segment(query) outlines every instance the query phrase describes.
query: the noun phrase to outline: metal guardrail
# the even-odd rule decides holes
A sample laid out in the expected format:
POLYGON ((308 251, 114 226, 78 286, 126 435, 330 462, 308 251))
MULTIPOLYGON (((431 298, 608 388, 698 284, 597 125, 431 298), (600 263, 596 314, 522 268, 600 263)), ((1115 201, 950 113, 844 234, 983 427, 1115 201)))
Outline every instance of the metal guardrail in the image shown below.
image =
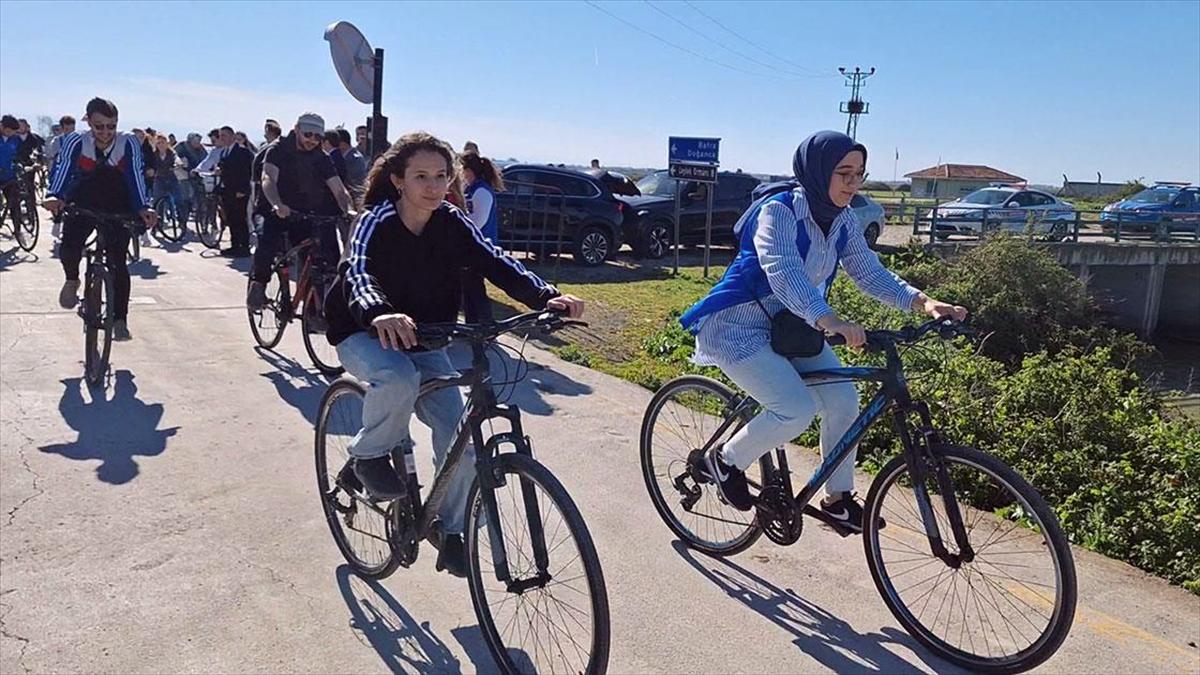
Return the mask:
POLYGON ((554 254, 555 261, 551 281, 557 283, 564 244, 570 246, 572 242, 564 236, 565 222, 567 218, 565 196, 560 188, 543 184, 505 180, 504 198, 499 199, 499 246, 511 254, 524 253, 523 260, 527 261, 535 254, 540 262, 545 262, 547 253, 554 254))
MULTIPOLYGON (((1152 220, 1147 219, 1146 214, 1123 210, 1099 210, 1077 209, 1069 213, 1067 218, 1058 218, 1031 211, 1022 218, 1011 217, 1012 209, 972 209, 979 213, 966 218, 943 216, 947 208, 883 203, 886 221, 891 225, 911 225, 913 236, 930 242, 953 239, 978 240, 997 231, 1005 231, 1030 237, 1072 242, 1109 240, 1114 241, 1131 240, 1163 243, 1178 242, 1200 243, 1200 214, 1182 214, 1162 213, 1152 220)), ((962 207, 947 207, 959 211, 962 207)))

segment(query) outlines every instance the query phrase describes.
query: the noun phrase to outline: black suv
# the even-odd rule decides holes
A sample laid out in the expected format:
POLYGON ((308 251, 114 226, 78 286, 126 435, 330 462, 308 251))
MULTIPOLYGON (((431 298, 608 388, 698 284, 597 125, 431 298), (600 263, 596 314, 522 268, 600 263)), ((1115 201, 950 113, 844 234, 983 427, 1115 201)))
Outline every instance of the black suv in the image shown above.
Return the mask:
POLYGON ((541 254, 562 251, 572 253, 575 259, 585 265, 598 265, 613 257, 622 244, 622 218, 627 205, 618 201, 598 179, 578 171, 556 167, 516 164, 504 168, 502 173, 507 188, 496 195, 499 217, 499 243, 506 250, 528 251, 541 254))
MULTIPOLYGON (((658 259, 669 251, 674 235, 674 200, 678 181, 669 177, 667 170, 659 170, 646 175, 636 184, 642 195, 638 197, 616 197, 628 204, 623 229, 625 240, 631 244, 636 255, 658 259)), ((734 239, 732 229, 737 220, 751 204, 751 194, 761 181, 749 174, 726 172, 719 172, 715 187, 712 223, 712 243, 732 243, 734 239)), ((705 240, 705 224, 709 184, 688 181, 680 185, 680 244, 703 244, 705 240)))

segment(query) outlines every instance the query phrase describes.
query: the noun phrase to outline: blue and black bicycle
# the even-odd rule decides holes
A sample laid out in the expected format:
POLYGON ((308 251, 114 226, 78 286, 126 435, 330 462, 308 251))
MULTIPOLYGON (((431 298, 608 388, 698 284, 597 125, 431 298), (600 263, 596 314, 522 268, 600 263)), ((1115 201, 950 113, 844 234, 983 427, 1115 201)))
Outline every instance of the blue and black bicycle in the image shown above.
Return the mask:
MULTIPOLYGON (((688 546, 714 556, 734 555, 750 547, 763 534, 780 545, 794 544, 801 536, 805 514, 821 521, 843 537, 852 532, 808 503, 872 425, 886 416, 891 418, 904 450, 879 470, 864 503, 863 542, 870 572, 886 605, 906 630, 939 657, 977 672, 1010 673, 1031 669, 1055 654, 1071 628, 1077 599, 1076 578, 1071 551, 1056 516, 1033 487, 1010 467, 980 450, 950 443, 934 426, 929 406, 911 396, 899 350, 933 335, 947 340, 967 332, 964 326, 944 318, 896 331, 867 331, 867 350, 884 354, 885 367, 849 367, 801 373, 810 386, 850 380, 876 382, 880 387, 840 442, 798 492, 794 492, 784 448, 766 454, 746 473, 757 506, 747 513, 724 503, 703 470, 703 454, 736 433, 761 410, 760 403, 708 377, 684 376, 666 383, 650 401, 641 430, 641 460, 645 482, 655 507, 670 529, 688 546)), ((840 335, 828 340, 840 345, 840 335)))

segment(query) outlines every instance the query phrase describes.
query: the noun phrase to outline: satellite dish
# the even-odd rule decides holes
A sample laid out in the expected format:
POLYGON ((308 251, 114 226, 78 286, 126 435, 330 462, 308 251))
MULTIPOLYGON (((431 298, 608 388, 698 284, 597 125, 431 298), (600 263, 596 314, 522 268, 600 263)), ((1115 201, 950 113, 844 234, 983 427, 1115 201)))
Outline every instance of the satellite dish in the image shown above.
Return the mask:
POLYGON ((342 82, 350 94, 362 104, 373 104, 373 98, 375 71, 374 66, 374 52, 364 36, 352 23, 340 21, 331 25, 326 30, 323 38, 330 43, 331 56, 336 70, 342 82))

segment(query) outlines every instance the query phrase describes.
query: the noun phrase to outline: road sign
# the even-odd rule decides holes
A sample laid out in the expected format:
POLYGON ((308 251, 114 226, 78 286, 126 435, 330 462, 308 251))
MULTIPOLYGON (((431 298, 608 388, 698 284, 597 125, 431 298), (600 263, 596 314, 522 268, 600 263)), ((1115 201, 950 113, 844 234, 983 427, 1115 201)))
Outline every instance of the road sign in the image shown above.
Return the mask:
POLYGON ((374 102, 375 65, 374 52, 366 39, 354 25, 344 21, 340 21, 326 28, 324 37, 330 44, 331 55, 338 75, 351 95, 361 103, 370 104, 374 102))
POLYGON ((686 163, 719 164, 719 138, 669 137, 669 163, 686 163))
POLYGON ((698 164, 671 162, 669 165, 669 176, 676 179, 700 182, 703 183, 716 183, 717 179, 717 166, 708 164, 698 164))

